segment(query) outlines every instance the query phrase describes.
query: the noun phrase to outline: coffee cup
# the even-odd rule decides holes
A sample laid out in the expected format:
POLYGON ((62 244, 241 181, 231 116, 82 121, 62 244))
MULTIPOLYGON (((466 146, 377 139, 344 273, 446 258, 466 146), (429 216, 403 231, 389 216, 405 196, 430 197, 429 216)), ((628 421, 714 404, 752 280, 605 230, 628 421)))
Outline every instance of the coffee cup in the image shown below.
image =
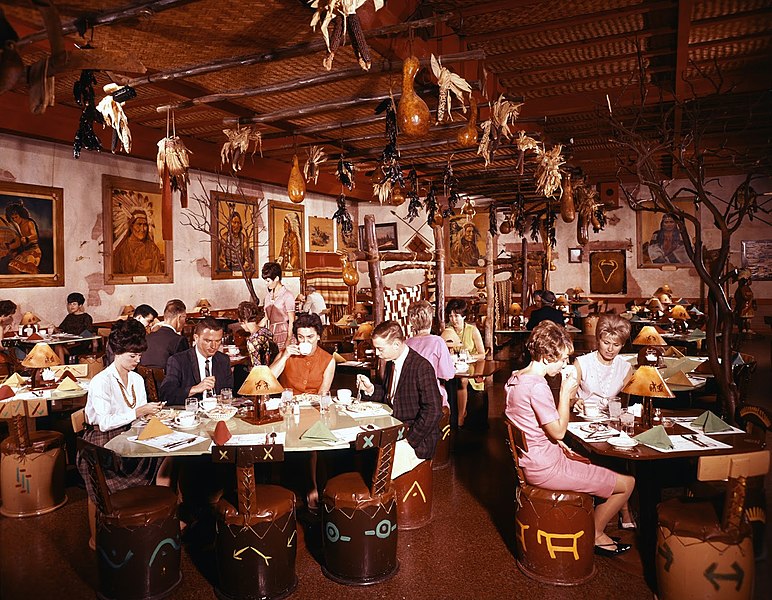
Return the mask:
POLYGON ((590 417, 596 417, 600 415, 600 408, 597 403, 592 403, 584 402, 584 412, 585 416, 590 417))
POLYGON ((196 417, 195 413, 188 411, 180 411, 174 420, 174 424, 184 427, 190 427, 196 424, 196 417))
POLYGON ((313 346, 310 342, 302 342, 298 344, 298 348, 301 355, 308 355, 312 352, 313 346))
POLYGON ((351 403, 352 395, 352 391, 349 389, 337 389, 337 397, 338 401, 342 404, 347 404, 351 403))
POLYGON ((213 409, 217 406, 217 402, 216 398, 207 397, 201 400, 199 406, 204 411, 208 411, 213 409))
POLYGON ((225 346, 226 353, 231 356, 236 356, 239 354, 239 350, 238 346, 232 345, 227 345, 229 346, 225 346))

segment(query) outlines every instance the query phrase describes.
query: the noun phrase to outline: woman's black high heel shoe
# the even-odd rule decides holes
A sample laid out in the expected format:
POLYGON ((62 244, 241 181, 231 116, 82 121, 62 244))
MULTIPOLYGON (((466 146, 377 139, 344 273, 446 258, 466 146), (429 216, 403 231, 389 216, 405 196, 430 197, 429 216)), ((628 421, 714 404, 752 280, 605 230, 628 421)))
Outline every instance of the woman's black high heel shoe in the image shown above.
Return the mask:
POLYGON ((613 543, 607 544, 596 544, 594 547, 594 552, 598 555, 612 558, 629 551, 633 547, 629 544, 625 544, 615 540, 613 543))

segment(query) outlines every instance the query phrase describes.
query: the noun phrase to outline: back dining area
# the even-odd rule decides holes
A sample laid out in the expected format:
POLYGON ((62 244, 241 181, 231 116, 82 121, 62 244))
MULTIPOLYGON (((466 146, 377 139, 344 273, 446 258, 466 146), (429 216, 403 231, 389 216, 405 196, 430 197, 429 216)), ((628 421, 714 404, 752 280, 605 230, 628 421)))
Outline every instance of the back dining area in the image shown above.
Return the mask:
MULTIPOLYGON (((660 316, 645 310, 579 313, 547 310, 566 296, 537 292, 521 316, 515 307, 505 321, 523 340, 485 352, 485 323, 476 304, 452 298, 444 305, 445 328, 436 328, 436 306, 422 300, 410 302, 403 316, 374 323, 372 306, 365 299, 331 325, 293 300, 277 327, 262 307, 246 301, 234 309, 216 309, 205 299, 189 312, 181 300, 170 300, 161 312, 123 306, 121 318, 93 326, 101 335, 74 340, 64 362, 51 346, 57 335, 36 324, 6 335, 0 406, 3 425, 0 530, 9 558, 0 565, 3 598, 50 597, 65 587, 72 597, 149 598, 419 597, 491 598, 506 595, 593 597, 670 598, 763 598, 771 590, 765 574, 770 535, 765 525, 769 465, 770 387, 769 335, 736 336, 732 372, 740 392, 735 419, 727 419, 702 346, 668 345, 681 304, 672 301, 660 316), (48 576, 35 577, 44 563, 48 576)), ((697 339, 701 317, 692 310, 688 332, 697 339)), ((269 280, 282 275, 269 262, 263 271, 269 280)))

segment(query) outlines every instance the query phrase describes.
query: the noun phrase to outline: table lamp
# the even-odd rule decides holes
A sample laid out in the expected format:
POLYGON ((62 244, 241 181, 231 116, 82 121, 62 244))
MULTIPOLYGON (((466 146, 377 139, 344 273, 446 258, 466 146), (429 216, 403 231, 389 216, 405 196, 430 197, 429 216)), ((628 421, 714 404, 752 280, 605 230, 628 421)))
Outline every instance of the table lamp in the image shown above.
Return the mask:
POLYGON ((135 308, 134 306, 129 304, 130 305, 124 305, 122 308, 118 318, 120 320, 125 320, 132 316, 134 312, 135 308))
POLYGON ((32 389, 43 387, 44 383, 42 377, 42 373, 43 369, 63 364, 56 354, 47 343, 37 343, 28 354, 21 362, 22 366, 32 369, 32 374, 31 385, 32 389))
POLYGON ((584 291, 581 287, 577 287, 573 288, 573 298, 574 300, 578 300, 581 298, 581 294, 585 292, 584 291))
POLYGON ((638 366, 645 366, 660 367, 664 366, 663 356, 664 352, 663 348, 667 343, 653 326, 648 325, 643 327, 632 343, 634 346, 644 346, 639 350, 637 362, 638 366))
POLYGON ((686 309, 683 305, 674 305, 671 310, 669 315, 673 322, 673 333, 687 333, 688 329, 688 323, 690 316, 686 309))
POLYGON ((522 308, 520 304, 516 302, 512 302, 509 307, 508 312, 510 316, 513 329, 520 329, 522 325, 522 308))
POLYGON ((253 398, 253 413, 247 416, 242 420, 255 425, 260 425, 269 423, 282 421, 283 417, 277 414, 268 414, 265 405, 266 396, 273 394, 279 394, 283 391, 283 387, 278 381, 268 366, 262 365, 255 365, 238 391, 241 396, 248 396, 253 398))
POLYGON ((643 428, 650 429, 653 425, 653 398, 673 398, 675 397, 665 382, 656 368, 651 366, 640 366, 634 373, 630 380, 621 391, 633 395, 641 396, 643 401, 641 417, 643 428))
POLYGON ((200 316, 204 317, 209 316, 211 308, 211 303, 206 298, 202 298, 197 301, 196 308, 198 309, 200 316))
POLYGON ((19 325, 18 332, 20 336, 27 337, 36 332, 38 328, 38 324, 41 320, 38 316, 31 312, 25 312, 21 318, 19 325))

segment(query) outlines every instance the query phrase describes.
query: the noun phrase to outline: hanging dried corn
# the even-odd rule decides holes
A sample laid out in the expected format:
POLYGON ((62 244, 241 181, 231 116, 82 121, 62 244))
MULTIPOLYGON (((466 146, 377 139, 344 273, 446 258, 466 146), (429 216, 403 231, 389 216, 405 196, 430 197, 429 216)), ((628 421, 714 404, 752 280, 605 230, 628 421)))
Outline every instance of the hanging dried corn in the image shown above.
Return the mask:
POLYGON ((188 204, 187 188, 189 181, 189 157, 191 153, 185 146, 181 139, 176 136, 176 127, 174 123, 174 115, 167 112, 167 136, 158 142, 157 166, 162 192, 163 240, 172 240, 173 221, 172 216, 172 191, 179 191, 181 208, 187 208, 188 204), (171 136, 169 135, 171 122, 171 136))
POLYGON ((562 195, 562 185, 561 187, 562 176, 560 170, 565 161, 560 154, 562 150, 562 144, 558 144, 549 150, 544 150, 541 154, 538 161, 535 174, 537 194, 547 197, 555 197, 555 194, 559 189, 562 195))
MULTIPOLYGON (((106 125, 113 129, 111 151, 114 153, 123 148, 124 152, 130 153, 132 140, 128 124, 128 120, 123 109, 123 102, 117 102, 112 94, 122 88, 116 84, 110 84, 104 88, 108 95, 103 98, 97 106, 97 109, 102 116, 106 125)), ((130 98, 136 96, 136 91, 132 95, 127 96, 130 98)))
POLYGON ((317 184, 320 171, 320 165, 327 160, 326 154, 321 146, 314 145, 306 150, 307 156, 307 160, 304 166, 304 174, 306 182, 313 180, 314 184, 317 184))
MULTIPOLYGON (((309 5, 316 10, 309 25, 315 30, 319 26, 327 47, 328 53, 323 62, 323 66, 327 71, 331 70, 336 50, 344 44, 347 30, 350 34, 352 44, 355 55, 362 69, 369 70, 371 65, 371 58, 369 48, 364 35, 359 18, 356 14, 356 10, 365 4, 366 0, 315 0, 309 5), (333 28, 332 39, 329 34, 329 27, 332 22, 333 28)), ((376 11, 383 7, 384 0, 372 0, 376 11)))
POLYGON ((400 156, 397 146, 397 117, 393 98, 389 97, 380 103, 375 110, 375 114, 386 112, 385 128, 387 143, 376 166, 373 181, 373 194, 381 204, 387 201, 391 195, 392 189, 397 184, 404 186, 404 180, 399 160, 400 156))
POLYGON ((248 126, 243 128, 239 127, 236 129, 224 129, 223 132, 228 139, 223 145, 221 151, 221 162, 222 166, 229 165, 234 174, 242 170, 245 158, 249 148, 250 143, 254 142, 254 147, 251 155, 253 156, 259 150, 262 159, 262 139, 261 132, 255 127, 248 126))
POLYGON ((493 161, 495 152, 498 148, 502 141, 511 139, 512 133, 509 128, 509 124, 514 122, 519 115, 519 110, 523 103, 516 103, 505 99, 503 93, 491 107, 490 119, 482 123, 483 136, 480 141, 478 148, 477 154, 484 156, 486 168, 493 161))
POLYGON ((596 233, 604 228, 606 223, 606 218, 603 206, 599 201, 599 195, 595 187, 587 184, 586 180, 583 180, 574 187, 573 194, 575 199, 577 218, 577 240, 580 245, 585 245, 589 240, 589 226, 592 225, 593 229, 596 233))
POLYGON ((439 89, 439 94, 437 114, 437 124, 443 122, 446 113, 449 121, 453 121, 451 112, 452 104, 450 93, 456 96, 461 105, 462 112, 466 115, 466 108, 463 97, 464 92, 471 94, 471 86, 465 79, 442 66, 440 59, 431 54, 431 67, 434 75, 438 81, 439 89))
POLYGON ((540 152, 540 148, 538 142, 533 138, 525 135, 525 130, 520 130, 516 139, 515 138, 515 143, 519 151, 518 161, 516 167, 520 175, 523 175, 524 171, 524 160, 526 151, 532 150, 536 152, 537 156, 540 152))
POLYGON ((445 218, 455 215, 455 209, 461 198, 458 189, 458 180, 454 174, 451 162, 453 155, 451 155, 448 160, 443 176, 443 183, 445 195, 447 196, 447 208, 443 211, 442 216, 445 218))

